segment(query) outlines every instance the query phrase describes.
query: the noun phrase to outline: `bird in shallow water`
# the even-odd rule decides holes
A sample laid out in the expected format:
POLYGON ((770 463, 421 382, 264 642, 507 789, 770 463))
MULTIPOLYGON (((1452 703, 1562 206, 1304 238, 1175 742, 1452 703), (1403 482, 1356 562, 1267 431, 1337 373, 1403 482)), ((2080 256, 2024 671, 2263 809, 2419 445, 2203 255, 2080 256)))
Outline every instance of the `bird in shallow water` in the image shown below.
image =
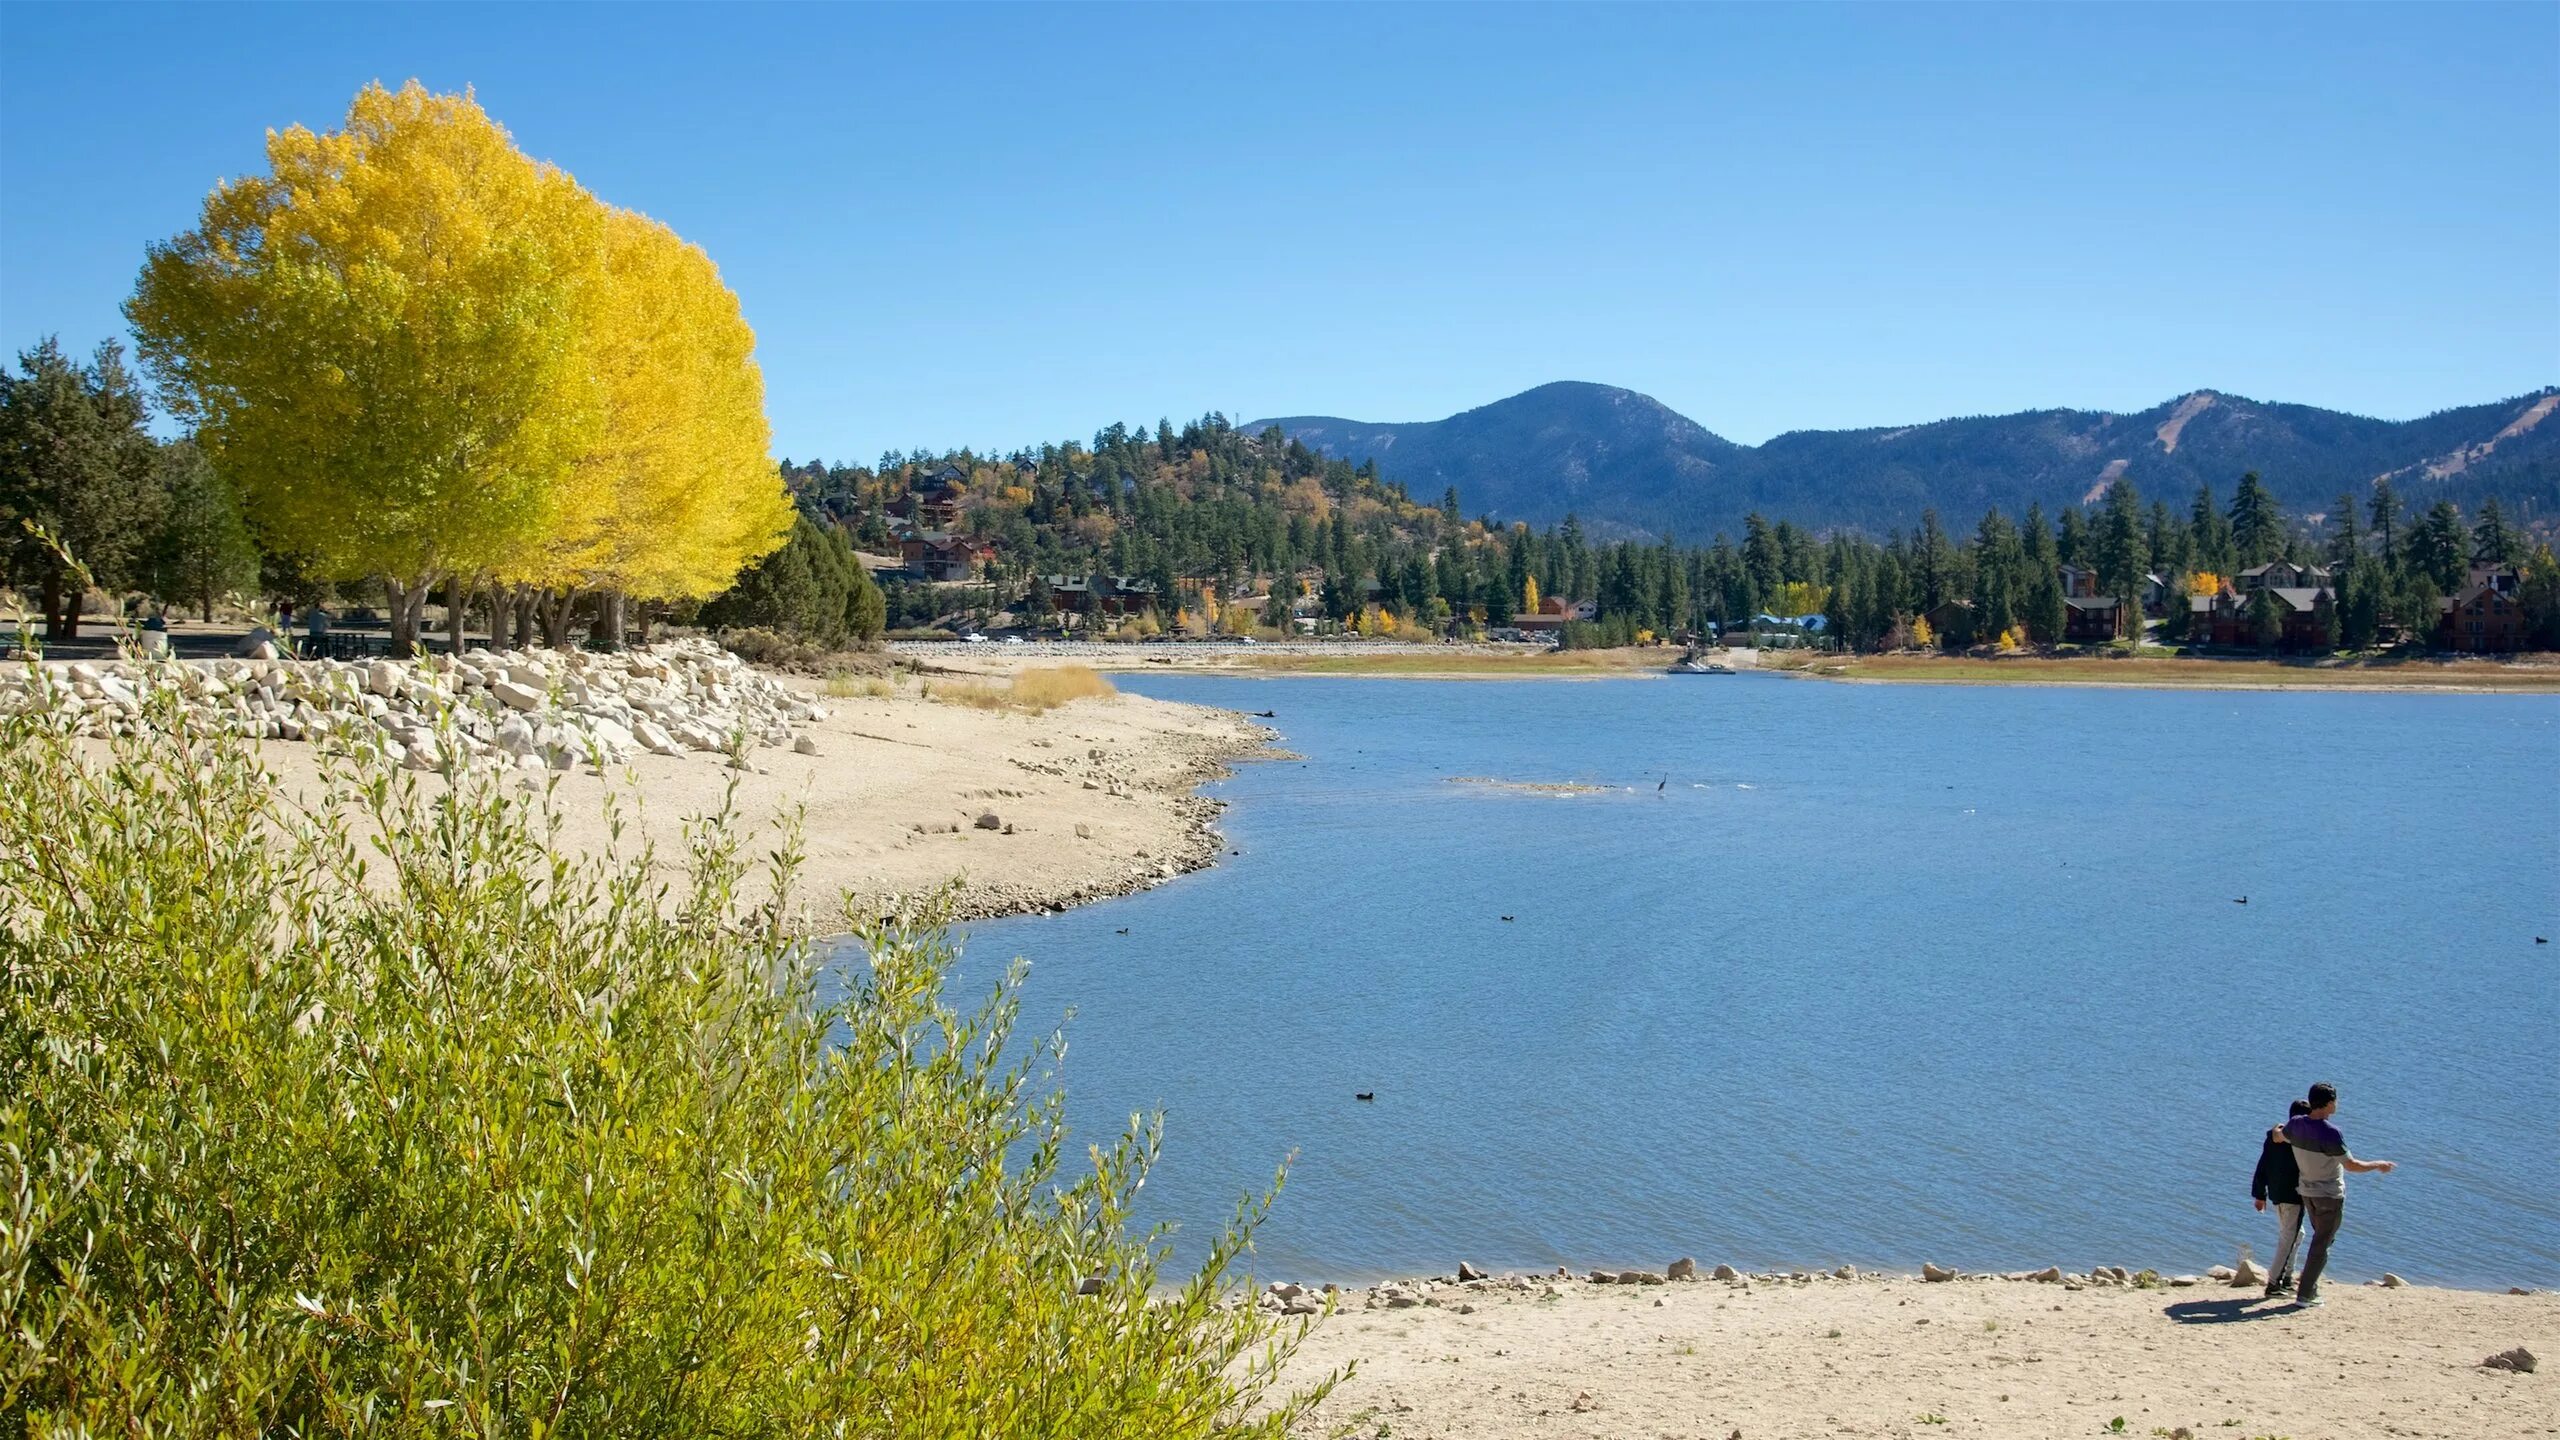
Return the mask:
POLYGON ((1125 936, 1129 934, 1129 930, 1124 927, 1116 930, 1115 933, 1121 936, 1125 936))
POLYGON ((1355 1100, 1363 1102, 1374 1102, 1375 1098, 1375 1092, 1355 1092, 1355 1100))
POLYGON ((2240 905, 2247 905, 2249 903, 2249 897, 2243 896, 2234 899, 2232 903, 2240 905))
POLYGON ((1499 917, 1502 922, 1507 923, 1513 923, 1516 917, 1506 914, 1499 917))

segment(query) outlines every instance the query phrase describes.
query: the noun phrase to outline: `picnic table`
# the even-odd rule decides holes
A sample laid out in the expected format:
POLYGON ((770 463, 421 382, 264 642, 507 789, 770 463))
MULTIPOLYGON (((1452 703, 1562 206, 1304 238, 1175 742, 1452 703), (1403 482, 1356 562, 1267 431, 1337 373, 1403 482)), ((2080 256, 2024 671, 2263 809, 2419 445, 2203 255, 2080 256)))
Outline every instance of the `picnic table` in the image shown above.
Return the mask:
POLYGON ((307 634, 302 638, 298 651, 306 657, 339 660, 365 659, 388 654, 389 635, 334 628, 315 636, 307 634))

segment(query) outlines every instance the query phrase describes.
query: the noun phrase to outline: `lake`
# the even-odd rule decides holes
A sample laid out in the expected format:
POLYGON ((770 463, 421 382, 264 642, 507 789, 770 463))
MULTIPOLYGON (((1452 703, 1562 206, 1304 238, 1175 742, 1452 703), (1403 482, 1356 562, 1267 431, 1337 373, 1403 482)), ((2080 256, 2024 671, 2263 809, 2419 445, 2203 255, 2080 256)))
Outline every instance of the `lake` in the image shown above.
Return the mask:
POLYGON ((1081 1139, 1105 1139, 1134 1109, 1163 1109, 1167 1148, 1141 1208, 1200 1239, 1293 1153, 1289 1184, 1250 1261, 1261 1276, 1351 1280, 1479 1267, 1709 1264, 2203 1269, 2273 1237, 2246 1194, 2260 1134, 2313 1079, 2338 1083, 2349 1143, 2400 1172, 2353 1178, 2336 1272, 2468 1286, 2560 1285, 2560 944, 2560 840, 2560 701, 2548 697, 2255 693, 1825 684, 1755 676, 1503 683, 1159 675, 1123 679, 1145 695, 1276 713, 1289 760, 1248 764, 1219 786, 1233 859, 1145 894, 1057 915, 977 925, 968 939, 963 995, 1026 954, 1025 1028, 1043 1031, 1072 1009, 1064 1082, 1081 1139), (1609 787, 1567 796, 1452 782, 1454 776, 1609 787))

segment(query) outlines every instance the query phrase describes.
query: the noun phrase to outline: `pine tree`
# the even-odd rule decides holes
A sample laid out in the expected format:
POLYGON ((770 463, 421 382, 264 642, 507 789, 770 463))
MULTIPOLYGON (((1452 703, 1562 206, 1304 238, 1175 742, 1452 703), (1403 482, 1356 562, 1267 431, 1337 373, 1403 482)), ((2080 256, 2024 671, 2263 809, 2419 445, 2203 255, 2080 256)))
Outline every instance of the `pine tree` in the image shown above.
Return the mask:
POLYGON ((2281 509, 2254 470, 2241 476, 2229 511, 2235 566, 2244 570, 2282 558, 2288 539, 2281 509))
POLYGON ((2459 509, 2449 500, 2439 500, 2408 537, 2407 566, 2413 572, 2426 576, 2440 596, 2456 592, 2467 579, 2473 539, 2463 528, 2459 509))
POLYGON ((2374 482, 2368 513, 2370 527, 2376 540, 2377 558, 2386 571, 2397 574, 2403 562, 2399 533, 2402 513, 2400 503, 2387 477, 2374 482))
POLYGON ((2358 528, 2357 506, 2353 494, 2341 493, 2332 504, 2329 518, 2329 542, 2327 548, 2327 559, 2334 576, 2342 576, 2361 552, 2361 538, 2358 528))
POLYGON ((49 337, 19 357, 20 375, 0 371, 0 526, 0 549, 16 582, 39 591, 49 640, 77 639, 81 596, 58 555, 27 528, 33 524, 49 532, 109 591, 125 589, 144 579, 149 544, 165 507, 165 493, 154 474, 155 448, 142 427, 146 411, 114 341, 101 345, 88 366, 76 364, 49 337))
POLYGON ((2524 539, 2508 525, 2498 498, 2493 495, 2484 500, 2480 516, 2473 529, 2472 558, 2478 563, 2516 568, 2525 557, 2524 539))
POLYGON ((158 478, 168 497, 168 507, 155 550, 156 589, 165 598, 195 603, 203 620, 211 621, 216 600, 227 594, 257 585, 261 559, 242 516, 236 495, 192 442, 180 441, 163 448, 158 459, 158 478))
POLYGON ((2139 637, 2140 600, 2149 565, 2149 549, 2137 497, 2130 480, 2120 478, 2108 488, 2097 547, 2100 589, 2120 600, 2128 617, 2135 617, 2135 636, 2139 637))
POLYGON ((2192 570, 2227 575, 2239 568, 2234 562, 2230 524, 2220 510, 2209 483, 2200 486, 2190 511, 2190 525, 2193 538, 2192 570))

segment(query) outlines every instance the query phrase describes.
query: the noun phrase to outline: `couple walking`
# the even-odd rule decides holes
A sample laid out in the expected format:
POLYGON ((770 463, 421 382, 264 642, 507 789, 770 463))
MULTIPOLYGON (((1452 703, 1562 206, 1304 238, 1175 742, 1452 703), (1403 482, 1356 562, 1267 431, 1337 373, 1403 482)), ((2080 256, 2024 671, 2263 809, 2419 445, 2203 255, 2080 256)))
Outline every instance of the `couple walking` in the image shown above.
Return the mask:
POLYGON ((2275 1207, 2280 1235, 2265 1293, 2269 1299, 2293 1291, 2301 1308, 2322 1305, 2317 1289, 2334 1239, 2343 1222, 2345 1172, 2389 1173, 2395 1162, 2360 1160, 2349 1153, 2341 1133, 2331 1122, 2338 1106, 2335 1086, 2321 1082, 2310 1087, 2307 1099, 2292 1101, 2287 1122, 2267 1132, 2252 1182, 2252 1198, 2259 1212, 2275 1207), (2293 1254, 2306 1217, 2313 1235, 2296 1292, 2292 1271, 2293 1254))

